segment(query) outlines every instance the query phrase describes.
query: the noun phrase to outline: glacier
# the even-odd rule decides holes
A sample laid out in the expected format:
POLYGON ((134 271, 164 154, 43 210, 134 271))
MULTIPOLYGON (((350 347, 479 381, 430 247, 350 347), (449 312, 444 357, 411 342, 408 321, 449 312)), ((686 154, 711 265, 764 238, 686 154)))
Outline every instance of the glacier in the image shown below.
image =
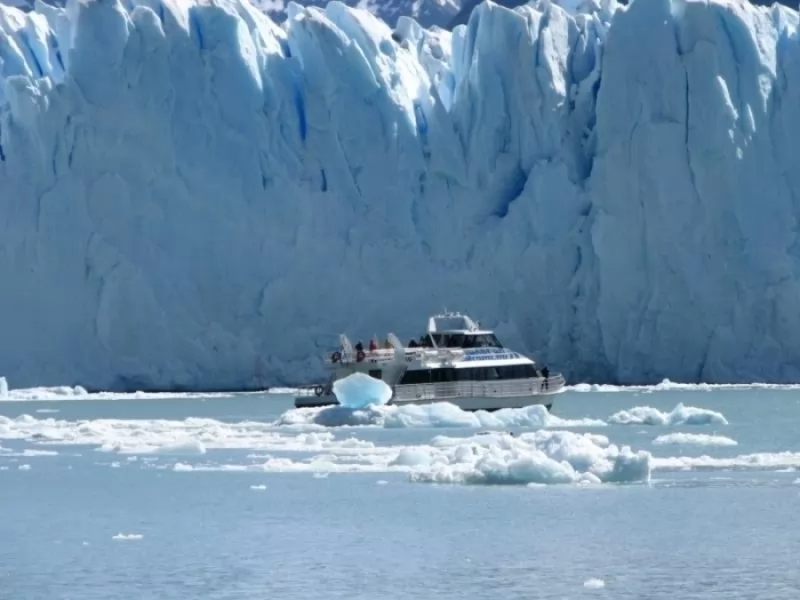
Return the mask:
POLYGON ((38 2, 33 12, 0 5, 0 370, 11 386, 74 385, 107 390, 241 389, 306 380, 322 374, 322 353, 335 346, 341 330, 357 338, 393 331, 403 338, 420 335, 428 314, 446 308, 468 310, 507 343, 579 381, 639 384, 661 381, 783 382, 800 380, 797 219, 800 172, 792 167, 800 118, 800 51, 797 12, 784 7, 760 8, 735 0, 647 0, 621 7, 612 0, 593 0, 572 11, 543 0, 510 10, 485 1, 453 32, 424 28, 404 16, 393 30, 368 12, 332 0, 324 9, 290 4, 286 22, 279 26, 247 0, 69 0, 63 9, 38 2))
MULTIPOLYGON (((471 5, 462 7, 460 0, 345 0, 346 4, 366 10, 394 27, 402 16, 412 17, 425 27, 443 27, 451 30, 455 19, 464 19, 474 7, 474 0, 470 0, 471 5)), ((248 0, 277 23, 283 23, 288 17, 289 2, 282 0, 248 0)), ((14 6, 25 11, 35 10, 38 1, 62 9, 66 4, 66 0, 0 0, 0 5, 14 6)), ((324 7, 326 0, 305 0, 302 5, 324 7)), ((520 0, 510 0, 510 2, 520 4, 520 0)), ((577 0, 563 0, 571 3, 577 0)))

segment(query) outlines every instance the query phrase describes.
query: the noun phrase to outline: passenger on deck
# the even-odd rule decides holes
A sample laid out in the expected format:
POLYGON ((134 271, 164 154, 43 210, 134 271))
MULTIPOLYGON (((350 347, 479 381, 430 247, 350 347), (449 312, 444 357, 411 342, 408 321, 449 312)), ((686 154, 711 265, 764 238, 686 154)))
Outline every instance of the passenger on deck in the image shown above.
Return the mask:
POLYGON ((358 341, 356 345, 355 346, 355 350, 358 352, 363 352, 363 345, 361 341, 358 341))
POLYGON ((415 339, 411 339, 408 345, 409 348, 414 348, 419 347, 419 345, 415 339))
POLYGON ((542 368, 541 372, 544 379, 544 388, 545 390, 549 389, 549 380, 548 382, 549 374, 549 370, 547 366, 546 365, 542 368))
POLYGON ((374 338, 370 340, 369 345, 369 349, 371 352, 377 350, 378 348, 376 340, 374 338))
POLYGON ((390 340, 387 338, 384 343, 384 349, 392 349, 393 347, 393 346, 390 340))

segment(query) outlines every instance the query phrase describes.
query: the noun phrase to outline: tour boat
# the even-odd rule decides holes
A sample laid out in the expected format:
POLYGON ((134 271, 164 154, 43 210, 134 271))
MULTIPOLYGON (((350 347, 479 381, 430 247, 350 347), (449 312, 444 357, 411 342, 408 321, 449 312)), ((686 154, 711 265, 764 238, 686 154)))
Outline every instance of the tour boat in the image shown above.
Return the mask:
POLYGON ((540 369, 533 360, 503 346, 491 330, 483 329, 466 314, 447 312, 429 317, 426 335, 405 345, 391 332, 381 348, 374 339, 366 349, 359 343, 353 346, 345 334, 340 335, 341 347, 326 357, 326 365, 333 371, 327 383, 313 386, 313 393, 295 397, 295 407, 319 407, 339 404, 332 390, 333 382, 357 371, 383 381, 394 390, 389 404, 396 405, 449 402, 465 410, 480 410, 491 411, 506 408, 518 408, 540 404, 551 410, 554 395, 563 389, 566 379, 559 373, 550 373, 546 366, 540 369))

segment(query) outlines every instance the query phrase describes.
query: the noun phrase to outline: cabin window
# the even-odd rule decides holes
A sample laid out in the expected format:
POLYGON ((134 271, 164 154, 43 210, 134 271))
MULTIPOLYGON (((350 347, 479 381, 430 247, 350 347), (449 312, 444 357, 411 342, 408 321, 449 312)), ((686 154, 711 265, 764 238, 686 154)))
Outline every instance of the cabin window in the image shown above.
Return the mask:
POLYGON ((430 377, 431 373, 430 370, 415 370, 413 371, 409 370, 404 374, 399 383, 399 385, 409 385, 430 383, 430 377))
POLYGON ((448 336, 446 336, 446 341, 445 346, 448 348, 460 348, 464 347, 464 341, 466 336, 463 334, 451 334, 448 336))
POLYGON ((501 348, 502 346, 494 334, 479 334, 475 335, 471 334, 469 335, 465 335, 463 341, 463 348, 501 348))
MULTIPOLYGON (((535 378, 537 375, 534 366, 529 364, 513 365, 485 367, 456 368, 446 368, 406 371, 398 385, 407 385, 463 381, 491 381, 535 378)), ((370 375, 377 374, 376 378, 380 378, 380 371, 370 371, 370 375)))
POLYGON ((431 382, 436 383, 449 382, 456 381, 456 369, 452 368, 441 368, 437 369, 431 369, 431 382))
POLYGON ((369 370, 369 376, 376 379, 382 379, 382 371, 378 369, 379 370, 369 370))
POLYGON ((533 365, 514 365, 491 367, 478 367, 458 369, 456 371, 457 380, 462 381, 488 381, 518 379, 533 378, 537 376, 533 365))

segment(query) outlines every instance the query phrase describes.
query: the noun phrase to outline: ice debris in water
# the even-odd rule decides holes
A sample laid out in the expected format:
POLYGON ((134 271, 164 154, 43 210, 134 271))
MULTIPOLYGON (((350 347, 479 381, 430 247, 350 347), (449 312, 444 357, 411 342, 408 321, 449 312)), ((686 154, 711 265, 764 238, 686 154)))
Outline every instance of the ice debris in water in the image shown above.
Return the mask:
POLYGON ((606 425, 604 421, 595 419, 582 419, 572 420, 560 418, 551 414, 543 405, 532 405, 524 408, 512 409, 502 409, 491 413, 486 411, 465 411, 453 404, 444 402, 422 405, 388 406, 371 406, 364 409, 352 409, 337 406, 320 409, 314 408, 293 409, 283 414, 275 424, 280 425, 316 425, 328 427, 349 426, 374 426, 388 428, 483 428, 496 429, 514 427, 600 427, 606 425))
POLYGON ((653 445, 684 445, 707 446, 723 447, 724 446, 734 446, 738 445, 737 441, 725 436, 704 434, 678 433, 673 433, 659 436, 652 441, 653 445))
POLYGON ((587 580, 583 583, 584 588, 591 589, 601 589, 605 587, 605 583, 602 579, 592 578, 587 580))
POLYGON ((385 382, 362 373, 356 372, 333 383, 333 391, 341 407, 353 409, 361 409, 371 406, 381 406, 387 404, 392 396, 392 390, 385 382))
POLYGON ((707 425, 711 424, 722 425, 727 425, 728 421, 721 413, 706 409, 685 406, 681 402, 671 411, 666 413, 650 406, 641 406, 617 412, 607 419, 610 424, 627 425, 633 424, 638 425, 670 426, 681 425, 707 425))
POLYGON ((506 485, 537 483, 544 484, 649 482, 652 455, 645 451, 634 452, 627 445, 620 448, 610 443, 606 436, 559 431, 540 430, 515 436, 500 433, 463 439, 440 436, 434 439, 431 446, 402 449, 390 465, 409 467, 411 481, 421 482, 506 485))
POLYGON ((126 541, 130 541, 139 540, 143 539, 143 535, 133 533, 129 534, 119 533, 111 537, 113 540, 126 541))

